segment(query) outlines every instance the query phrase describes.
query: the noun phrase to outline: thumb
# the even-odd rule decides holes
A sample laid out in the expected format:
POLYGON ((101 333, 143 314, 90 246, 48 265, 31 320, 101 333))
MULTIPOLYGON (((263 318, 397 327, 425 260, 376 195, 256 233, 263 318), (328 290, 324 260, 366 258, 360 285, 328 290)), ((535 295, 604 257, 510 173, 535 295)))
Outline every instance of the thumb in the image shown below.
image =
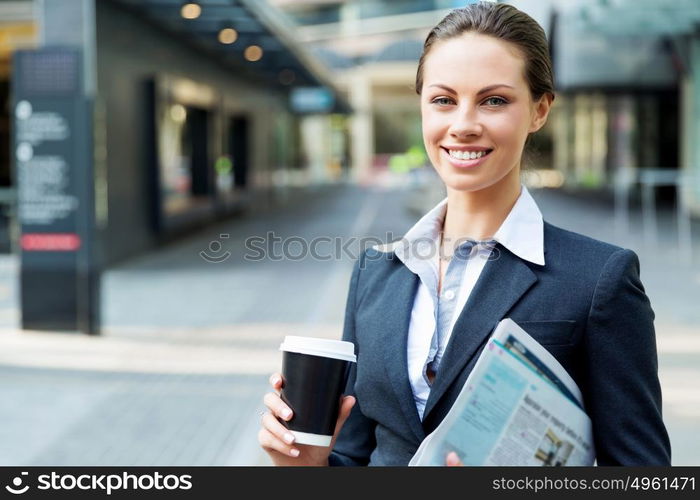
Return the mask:
POLYGON ((458 456, 455 452, 451 452, 447 455, 446 460, 446 465, 449 466, 461 466, 463 465, 458 456))
POLYGON ((345 396, 342 400, 338 418, 334 432, 333 439, 331 446, 332 448, 339 433, 350 414, 352 409, 356 402, 356 398, 353 396, 345 396))

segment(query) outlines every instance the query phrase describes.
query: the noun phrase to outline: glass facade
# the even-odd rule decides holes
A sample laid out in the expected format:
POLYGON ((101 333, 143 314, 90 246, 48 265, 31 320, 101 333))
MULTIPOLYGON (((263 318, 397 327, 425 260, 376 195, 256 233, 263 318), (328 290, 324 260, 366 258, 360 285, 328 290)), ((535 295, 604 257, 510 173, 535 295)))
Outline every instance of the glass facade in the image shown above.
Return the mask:
POLYGON ((642 169, 677 168, 679 161, 679 113, 677 92, 663 91, 635 93, 605 93, 599 92, 582 92, 558 95, 551 116, 554 140, 553 151, 553 165, 565 175, 567 183, 588 188, 601 188, 612 185, 615 173, 622 168, 642 169))
POLYGON ((376 1, 363 1, 359 2, 359 18, 368 18, 397 15, 434 10, 438 8, 436 0, 397 0, 392 2, 376 1))
POLYGON ((474 1, 444 0, 357 0, 345 2, 339 1, 335 3, 320 3, 299 1, 282 5, 286 13, 298 24, 305 26, 335 23, 339 23, 351 18, 358 19, 365 19, 455 8, 461 7, 474 1))
POLYGON ((330 5, 320 5, 310 8, 302 6, 290 8, 287 13, 297 24, 304 25, 312 25, 336 23, 340 22, 342 4, 332 4, 330 5))

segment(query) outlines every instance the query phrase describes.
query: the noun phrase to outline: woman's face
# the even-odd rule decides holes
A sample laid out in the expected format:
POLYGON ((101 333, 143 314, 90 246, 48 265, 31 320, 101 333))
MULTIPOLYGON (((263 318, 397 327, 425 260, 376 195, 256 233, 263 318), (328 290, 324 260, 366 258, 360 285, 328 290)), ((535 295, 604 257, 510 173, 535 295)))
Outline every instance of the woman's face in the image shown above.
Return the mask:
POLYGON ((423 138, 429 158, 449 190, 464 191, 477 191, 510 181, 519 183, 519 170, 524 143, 529 133, 538 130, 545 123, 552 97, 546 96, 534 103, 524 75, 524 59, 517 47, 490 36, 467 32, 462 36, 438 42, 433 45, 424 62, 421 95, 421 107, 423 138))

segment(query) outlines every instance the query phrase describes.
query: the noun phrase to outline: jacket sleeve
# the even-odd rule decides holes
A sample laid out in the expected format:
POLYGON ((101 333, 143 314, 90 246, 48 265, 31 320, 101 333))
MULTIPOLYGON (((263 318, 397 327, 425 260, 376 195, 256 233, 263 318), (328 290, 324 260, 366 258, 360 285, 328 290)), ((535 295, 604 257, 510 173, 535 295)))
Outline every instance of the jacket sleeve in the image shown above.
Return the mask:
POLYGON ((654 314, 639 277, 639 259, 632 250, 620 249, 612 254, 604 266, 594 292, 585 337, 585 406, 591 418, 598 465, 651 466, 649 465, 671 465, 670 441, 662 418, 662 404, 659 380, 654 324, 654 314))
MULTIPOLYGON (((333 451, 329 457, 329 466, 363 466, 369 464, 370 456, 376 445, 374 431, 376 423, 362 414, 361 407, 361 401, 357 400, 349 416, 339 434, 334 445, 333 451)), ((346 395, 352 395, 356 397, 354 389, 358 364, 361 356, 355 333, 355 315, 357 303, 356 299, 360 272, 364 265, 364 254, 362 254, 356 264, 352 274, 346 306, 343 336, 343 340, 354 343, 358 362, 352 364, 345 392, 346 395)))

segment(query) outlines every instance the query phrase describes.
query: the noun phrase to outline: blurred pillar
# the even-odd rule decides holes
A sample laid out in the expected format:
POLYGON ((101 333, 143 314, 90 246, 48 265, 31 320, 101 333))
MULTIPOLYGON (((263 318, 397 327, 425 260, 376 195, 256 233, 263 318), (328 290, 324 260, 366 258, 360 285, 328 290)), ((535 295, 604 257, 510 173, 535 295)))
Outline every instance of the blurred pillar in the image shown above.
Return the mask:
POLYGON ((351 130, 352 136, 352 161, 355 180, 362 182, 367 181, 372 165, 374 149, 374 137, 372 107, 372 90, 370 78, 359 69, 351 78, 349 89, 351 105, 355 111, 352 120, 351 130))
POLYGON ((95 50, 95 25, 94 0, 39 0, 37 4, 41 49, 16 52, 14 59, 16 66, 13 77, 14 161, 18 178, 21 261, 21 293, 22 327, 26 329, 77 331, 92 334, 99 334, 100 269, 97 263, 95 220, 94 142, 95 50))
POLYGON ((690 58, 689 79, 682 86, 682 101, 681 108, 685 126, 682 140, 683 146, 684 173, 686 174, 684 182, 685 186, 686 202, 693 213, 700 215, 700 32, 697 31, 690 36, 690 58))
POLYGON ((571 163, 569 159, 569 151, 570 147, 569 142, 569 130, 570 116, 569 101, 566 95, 560 95, 556 98, 551 115, 552 119, 553 153, 554 167, 565 175, 568 179, 571 163))
POLYGON ((576 182, 580 184, 585 182, 591 167, 592 133, 591 97, 586 94, 579 94, 574 97, 574 122, 575 126, 574 145, 574 165, 576 182))
POLYGON ((331 160, 331 144, 330 115, 323 115, 318 114, 308 116, 303 118, 301 124, 301 136, 303 148, 307 159, 308 177, 311 184, 321 184, 327 182, 331 177, 328 166, 331 160))
POLYGON ((592 122, 591 161, 591 168, 601 183, 606 183, 612 179, 606 178, 605 163, 608 151, 607 136, 607 132, 608 120, 606 106, 606 97, 602 94, 595 94, 592 99, 592 122))
POLYGON ((635 145, 637 125, 634 115, 634 101, 631 95, 622 95, 615 98, 613 109, 613 124, 611 134, 611 149, 613 157, 612 162, 615 168, 637 168, 638 166, 635 145))
POLYGON ((96 92, 96 80, 95 59, 96 45, 95 22, 95 9, 94 0, 36 0, 40 34, 40 45, 45 47, 54 46, 67 46, 77 48, 84 54, 82 58, 83 70, 82 75, 85 94, 92 97, 96 92))

